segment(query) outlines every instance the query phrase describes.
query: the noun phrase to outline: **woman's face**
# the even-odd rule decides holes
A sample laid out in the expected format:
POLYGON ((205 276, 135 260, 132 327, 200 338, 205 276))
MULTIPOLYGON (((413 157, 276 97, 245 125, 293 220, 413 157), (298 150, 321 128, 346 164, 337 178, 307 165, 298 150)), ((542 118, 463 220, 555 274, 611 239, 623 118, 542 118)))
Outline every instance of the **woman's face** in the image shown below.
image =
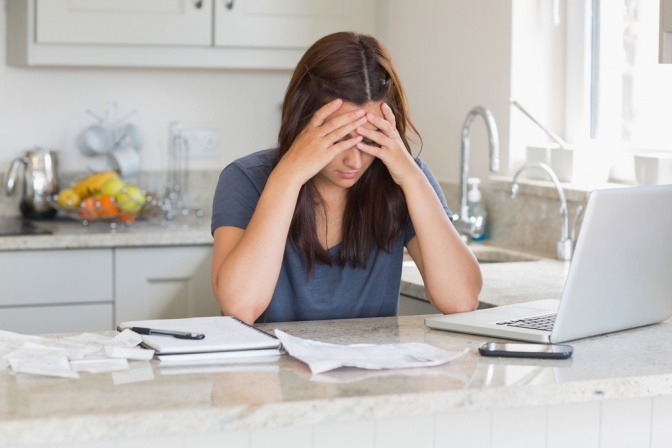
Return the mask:
MULTIPOLYGON (((353 186, 373 163, 375 157, 359 150, 354 146, 343 151, 328 164, 315 176, 314 180, 318 189, 338 187, 343 189, 347 189, 353 186)), ((361 106, 352 103, 344 102, 338 110, 328 117, 328 120, 334 117, 360 108, 369 113, 382 117, 381 106, 382 102, 371 102, 361 106)), ((362 126, 371 129, 378 129, 368 122, 362 126)), ((353 137, 357 135, 354 131, 349 137, 353 137)))

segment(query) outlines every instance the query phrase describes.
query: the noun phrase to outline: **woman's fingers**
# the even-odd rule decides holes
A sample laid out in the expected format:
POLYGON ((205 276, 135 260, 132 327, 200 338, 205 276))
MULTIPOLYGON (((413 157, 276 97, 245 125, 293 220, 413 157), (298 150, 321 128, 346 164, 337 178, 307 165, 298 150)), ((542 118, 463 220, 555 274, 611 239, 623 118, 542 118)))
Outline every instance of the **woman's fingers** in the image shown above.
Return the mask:
POLYGON ((316 128, 322 126, 330 115, 337 111, 341 106, 343 104, 343 100, 339 99, 335 99, 328 103, 323 106, 315 112, 309 123, 311 127, 316 128))

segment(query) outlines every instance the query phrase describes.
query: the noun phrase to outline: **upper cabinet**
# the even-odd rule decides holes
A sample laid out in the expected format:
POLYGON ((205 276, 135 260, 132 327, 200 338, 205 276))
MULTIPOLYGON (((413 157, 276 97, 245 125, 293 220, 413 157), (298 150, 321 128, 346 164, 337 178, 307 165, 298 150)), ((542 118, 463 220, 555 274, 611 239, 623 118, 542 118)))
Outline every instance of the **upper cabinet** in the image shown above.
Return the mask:
POLYGON ((322 36, 336 31, 347 30, 377 35, 381 12, 377 0, 82 0, 7 0, 7 60, 10 65, 25 66, 157 67, 212 68, 249 68, 292 69, 309 45, 322 36))

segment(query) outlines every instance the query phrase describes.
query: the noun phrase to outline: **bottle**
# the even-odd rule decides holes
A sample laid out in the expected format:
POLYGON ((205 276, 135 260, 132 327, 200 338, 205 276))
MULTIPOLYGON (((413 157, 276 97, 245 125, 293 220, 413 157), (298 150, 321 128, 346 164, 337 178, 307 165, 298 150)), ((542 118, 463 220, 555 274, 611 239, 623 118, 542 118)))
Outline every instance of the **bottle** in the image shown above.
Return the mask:
POLYGON ((472 241, 482 241, 487 239, 487 213, 484 205, 482 201, 482 195, 479 189, 479 187, 481 180, 477 178, 469 178, 468 181, 469 190, 467 196, 467 201, 469 212, 470 221, 474 224, 474 233, 472 236, 472 241))

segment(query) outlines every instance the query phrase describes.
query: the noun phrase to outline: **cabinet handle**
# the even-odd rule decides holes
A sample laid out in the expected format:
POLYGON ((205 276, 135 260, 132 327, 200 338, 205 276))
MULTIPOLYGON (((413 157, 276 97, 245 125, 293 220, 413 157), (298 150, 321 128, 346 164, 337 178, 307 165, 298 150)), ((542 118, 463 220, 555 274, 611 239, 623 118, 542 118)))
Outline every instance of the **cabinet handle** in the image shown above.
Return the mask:
POLYGON ((234 6, 234 1, 236 0, 226 0, 224 1, 224 5, 228 10, 232 10, 234 6))
POLYGON ((203 0, 194 0, 194 5, 196 9, 201 9, 203 5, 203 0))

